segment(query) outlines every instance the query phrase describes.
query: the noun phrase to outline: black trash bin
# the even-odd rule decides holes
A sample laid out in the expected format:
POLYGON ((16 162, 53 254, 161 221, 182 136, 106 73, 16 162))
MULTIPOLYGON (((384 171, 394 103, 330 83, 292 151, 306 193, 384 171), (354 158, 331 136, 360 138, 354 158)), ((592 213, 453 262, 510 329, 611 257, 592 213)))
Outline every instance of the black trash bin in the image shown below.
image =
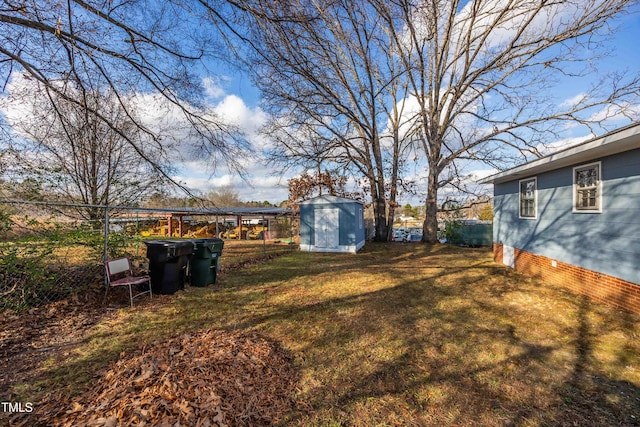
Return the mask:
POLYGON ((187 266, 194 251, 194 245, 193 241, 185 240, 178 241, 168 240, 156 240, 143 242, 147 245, 147 257, 149 260, 149 274, 151 278, 152 291, 157 294, 173 294, 178 290, 184 288, 187 266))
POLYGON ((209 238, 205 239, 199 239, 193 240, 195 247, 193 259, 191 260, 190 269, 191 278, 190 282, 192 286, 207 286, 216 283, 217 273, 219 266, 219 260, 222 254, 224 241, 217 238, 209 238))

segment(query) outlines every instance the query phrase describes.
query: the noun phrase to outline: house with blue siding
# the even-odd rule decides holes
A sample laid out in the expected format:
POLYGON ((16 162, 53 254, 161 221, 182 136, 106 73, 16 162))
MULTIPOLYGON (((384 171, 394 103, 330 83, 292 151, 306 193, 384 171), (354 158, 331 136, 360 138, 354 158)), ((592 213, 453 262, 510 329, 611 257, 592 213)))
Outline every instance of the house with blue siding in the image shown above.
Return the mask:
POLYGON ((363 203, 351 199, 328 195, 314 198, 300 203, 300 247, 301 251, 322 252, 338 252, 355 253, 365 245, 364 211, 363 203))
POLYGON ((494 183, 494 216, 493 241, 494 259, 524 273, 541 277, 550 284, 561 286, 614 306, 640 313, 640 124, 635 124, 481 180, 481 183, 494 183))

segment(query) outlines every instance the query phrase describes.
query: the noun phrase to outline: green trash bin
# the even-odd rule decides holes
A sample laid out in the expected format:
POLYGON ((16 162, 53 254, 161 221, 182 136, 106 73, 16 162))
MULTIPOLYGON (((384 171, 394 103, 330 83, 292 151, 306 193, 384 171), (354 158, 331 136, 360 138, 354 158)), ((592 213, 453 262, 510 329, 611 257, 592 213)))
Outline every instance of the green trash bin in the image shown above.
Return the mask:
POLYGON ((219 268, 219 260, 222 254, 224 241, 217 238, 210 238, 206 239, 199 239, 193 240, 195 247, 193 258, 191 260, 190 270, 191 280, 191 285, 201 287, 216 283, 217 276, 217 272, 219 268))

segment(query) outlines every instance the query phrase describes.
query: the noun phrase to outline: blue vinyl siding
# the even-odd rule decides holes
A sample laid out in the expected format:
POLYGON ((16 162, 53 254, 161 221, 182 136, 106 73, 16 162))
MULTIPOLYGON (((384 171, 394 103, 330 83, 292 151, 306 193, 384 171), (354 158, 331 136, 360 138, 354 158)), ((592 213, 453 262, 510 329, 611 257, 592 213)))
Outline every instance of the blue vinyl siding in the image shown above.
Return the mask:
POLYGON ((538 216, 536 220, 518 218, 518 179, 495 185, 495 198, 494 241, 554 259, 640 284, 640 151, 638 149, 599 159, 601 163, 602 187, 602 213, 576 213, 572 212, 573 194, 573 167, 579 164, 537 175, 538 193, 538 216))
POLYGON ((314 224, 315 218, 313 205, 304 205, 300 204, 300 240, 301 244, 305 244, 314 245, 315 243, 314 224))
POLYGON ((339 225, 340 229, 339 238, 339 246, 355 245, 356 241, 355 230, 354 223, 355 225, 355 202, 350 204, 341 204, 339 214, 339 225))
POLYGON ((341 205, 340 216, 339 220, 340 226, 340 230, 339 244, 344 246, 355 245, 365 240, 363 216, 363 206, 355 201, 354 203, 346 203, 341 205))

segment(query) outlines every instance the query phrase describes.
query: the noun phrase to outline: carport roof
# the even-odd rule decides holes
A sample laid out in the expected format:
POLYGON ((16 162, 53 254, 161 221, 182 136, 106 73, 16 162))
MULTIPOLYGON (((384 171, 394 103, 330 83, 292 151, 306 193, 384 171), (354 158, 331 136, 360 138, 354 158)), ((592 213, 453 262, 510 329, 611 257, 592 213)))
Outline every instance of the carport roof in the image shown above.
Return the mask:
POLYGON ((292 213, 291 209, 286 208, 252 207, 235 207, 213 208, 166 208, 154 210, 170 213, 176 215, 221 215, 258 216, 262 215, 269 216, 275 216, 288 215, 292 213))
POLYGON ((6 199, 0 199, 0 203, 17 204, 26 204, 46 206, 85 207, 90 207, 123 211, 148 212, 168 213, 178 215, 222 215, 261 216, 259 215, 272 216, 288 215, 292 214, 292 210, 288 208, 270 207, 226 207, 222 208, 214 207, 160 207, 156 208, 148 207, 119 206, 115 205, 96 205, 77 203, 49 202, 45 201, 33 201, 6 199))

